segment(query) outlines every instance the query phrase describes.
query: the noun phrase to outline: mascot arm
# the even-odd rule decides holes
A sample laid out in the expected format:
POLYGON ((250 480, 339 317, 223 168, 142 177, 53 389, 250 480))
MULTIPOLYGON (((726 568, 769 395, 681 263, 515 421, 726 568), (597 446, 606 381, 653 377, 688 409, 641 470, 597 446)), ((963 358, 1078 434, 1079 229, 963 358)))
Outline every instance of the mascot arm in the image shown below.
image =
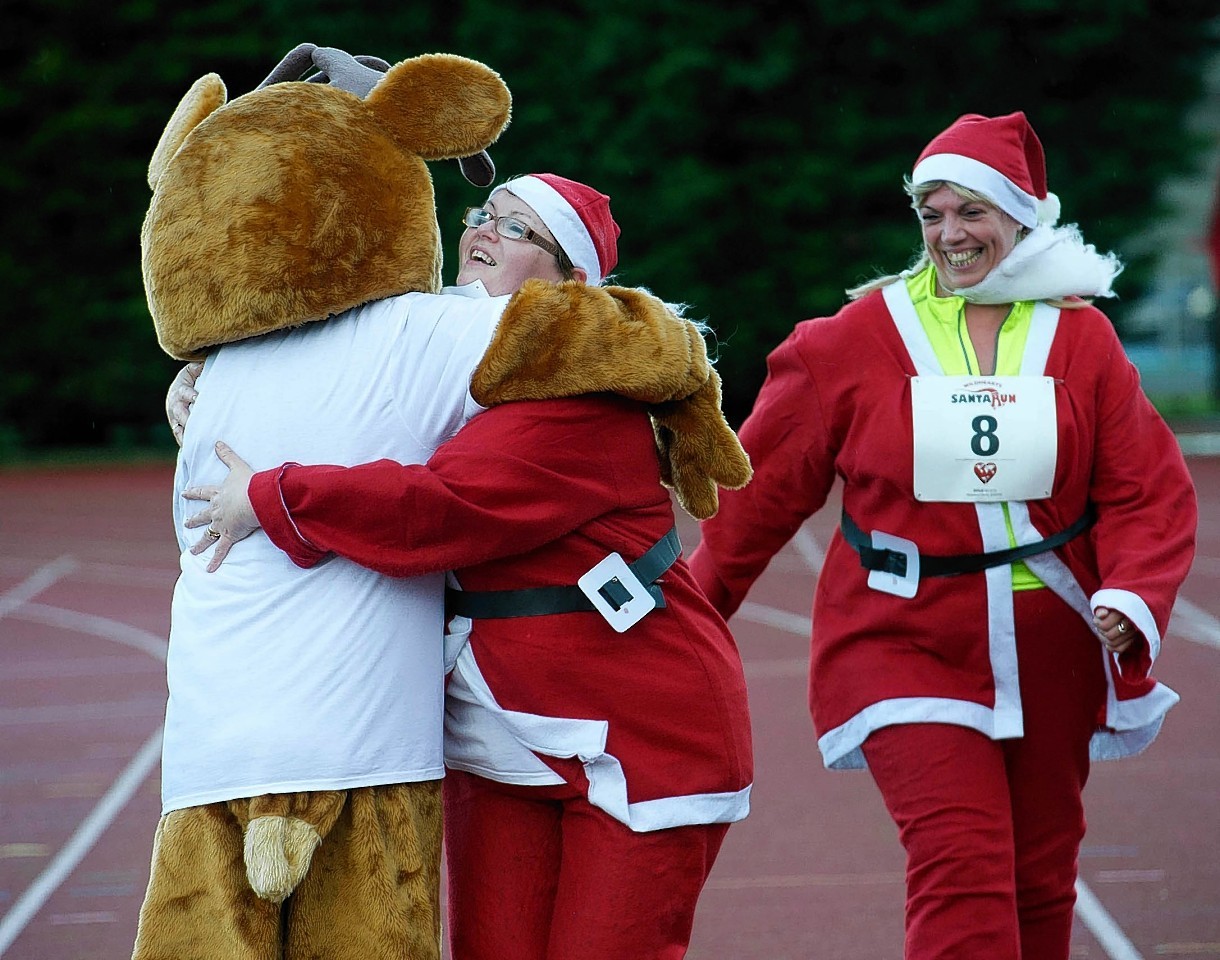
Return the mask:
POLYGON ((472 377, 471 395, 485 407, 510 401, 610 392, 648 404, 654 421, 663 481, 674 489, 682 508, 699 520, 715 515, 718 505, 717 488, 738 489, 752 477, 748 458, 722 413, 719 378, 709 362, 700 329, 645 290, 619 287, 596 287, 573 281, 557 284, 529 279, 509 301, 487 351, 472 377))
POLYGON ((720 379, 713 369, 707 381, 691 396, 650 408, 661 466, 661 482, 673 489, 681 507, 695 519, 704 520, 715 515, 719 506, 718 487, 734 490, 744 487, 753 476, 750 462, 736 435, 726 422, 721 409, 720 379))
POLYGON ((485 406, 521 399, 541 399, 609 391, 650 405, 693 394, 708 378, 710 368, 701 334, 695 324, 679 317, 657 297, 641 289, 590 286, 576 280, 555 284, 537 279, 527 280, 507 304, 487 353, 472 377, 471 390, 474 399, 485 406))

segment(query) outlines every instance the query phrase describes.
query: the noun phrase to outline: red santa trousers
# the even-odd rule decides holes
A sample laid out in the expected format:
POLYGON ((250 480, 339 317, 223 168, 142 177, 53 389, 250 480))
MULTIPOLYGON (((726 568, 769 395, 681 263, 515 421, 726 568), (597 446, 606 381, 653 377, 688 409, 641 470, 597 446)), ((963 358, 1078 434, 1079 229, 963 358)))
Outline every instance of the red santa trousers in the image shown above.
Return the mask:
POLYGON ((1086 623, 1047 588, 1015 593, 1016 636, 1024 726, 1022 738, 994 741, 968 728, 937 724, 904 724, 875 731, 864 744, 864 753, 907 852, 906 960, 1064 960, 1068 959, 1079 845, 1086 829, 1081 796, 1089 771, 1088 746, 1106 695, 1099 640, 1086 623))
POLYGON ((454 960, 680 960, 687 952, 697 900, 727 831, 728 824, 694 825, 638 834, 589 803, 580 790, 569 785, 523 786, 504 784, 452 769, 445 777, 444 796, 450 951, 454 960))

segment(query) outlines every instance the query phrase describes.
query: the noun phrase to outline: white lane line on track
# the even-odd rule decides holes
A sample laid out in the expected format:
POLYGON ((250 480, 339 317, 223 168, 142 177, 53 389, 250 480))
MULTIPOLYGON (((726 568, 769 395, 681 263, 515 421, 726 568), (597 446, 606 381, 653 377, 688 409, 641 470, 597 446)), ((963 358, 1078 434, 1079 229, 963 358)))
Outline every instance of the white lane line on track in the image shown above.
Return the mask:
POLYGON ((137 649, 163 662, 167 659, 168 643, 166 639, 150 632, 112 619, 39 604, 27 604, 9 616, 13 618, 86 634, 94 636, 137 649))
MULTIPOLYGON (((46 902, 79 864, 122 810, 159 761, 163 728, 158 727, 54 858, 0 920, 0 958, 4 954, 46 902)), ((33 597, 78 568, 78 562, 66 555, 42 567, 24 581, 0 595, 0 618, 7 616, 92 635, 140 650, 163 662, 167 653, 167 641, 146 631, 111 619, 27 602, 33 597)))
POLYGON ((1143 960, 1142 956, 1085 883, 1078 879, 1076 883, 1077 902, 1075 906, 1075 913, 1097 941, 1110 960, 1143 960))
POLYGON ((778 679, 798 679, 808 681, 809 664, 807 658, 792 659, 772 659, 757 661, 749 661, 744 663, 745 676, 749 682, 778 679))
POLYGON ((754 623, 772 627, 806 637, 811 636, 812 624, 811 618, 772 607, 747 601, 742 603, 734 617, 754 623))
POLYGON ((25 580, 0 595, 0 618, 7 616, 34 597, 71 573, 79 566, 78 562, 70 556, 62 556, 38 569, 25 580))
POLYGON ((109 720, 152 718, 159 720, 165 716, 165 696, 147 696, 122 700, 97 701, 81 704, 43 704, 13 708, 0 706, 0 729, 21 726, 40 726, 69 723, 87 725, 97 722, 109 720))
MULTIPOLYGON (((750 622, 772 627, 801 636, 810 636, 812 631, 812 622, 810 617, 748 601, 744 601, 740 606, 734 617, 750 622)), ((791 542, 804 563, 815 575, 820 572, 824 559, 824 551, 805 525, 798 529, 791 542)))
POLYGON ((160 757, 162 730, 159 726, 64 846, 0 921, 0 956, 2 956, 50 897, 86 856, 156 765, 160 757))
MULTIPOLYGON (((93 582, 120 583, 126 586, 157 588, 174 585, 179 574, 176 568, 165 566, 155 567, 97 561, 79 560, 74 571, 78 580, 93 582)), ((0 575, 15 576, 21 575, 42 561, 14 554, 0 555, 0 575)))
POLYGON ((799 528, 792 541, 794 546, 809 568, 815 575, 820 573, 825 557, 825 552, 816 539, 804 525, 799 528))
POLYGON ((1174 634, 1199 644, 1220 649, 1220 619, 1180 596, 1174 604, 1170 627, 1174 634))

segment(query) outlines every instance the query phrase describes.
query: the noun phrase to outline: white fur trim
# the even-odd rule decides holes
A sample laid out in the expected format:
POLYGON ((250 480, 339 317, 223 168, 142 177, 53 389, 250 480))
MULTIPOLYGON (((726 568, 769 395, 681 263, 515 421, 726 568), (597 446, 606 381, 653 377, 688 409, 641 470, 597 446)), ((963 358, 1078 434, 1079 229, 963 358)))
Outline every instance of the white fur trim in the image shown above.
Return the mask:
MULTIPOLYGON (((470 649, 466 646, 460 656, 466 667, 463 673, 470 695, 525 748, 535 754, 560 758, 576 757, 580 760, 589 783, 588 798, 590 802, 627 826, 634 832, 645 832, 692 824, 729 823, 743 819, 749 814, 752 785, 736 791, 672 796, 629 803, 626 776, 618 758, 606 751, 609 721, 554 717, 504 709, 498 702, 470 649)), ((495 773, 472 771, 495 779, 495 773)))
POLYGON ((943 369, 927 336, 924 332, 911 298, 905 279, 899 279, 882 288, 882 296, 919 376, 943 375, 943 369))
POLYGON ((1103 646, 1101 654, 1108 686, 1105 718, 1106 728, 1095 733, 1090 743, 1090 758, 1094 760, 1116 759, 1137 754, 1146 748, 1158 736, 1165 714, 1181 699, 1175 691, 1158 682, 1149 693, 1132 700, 1118 700, 1113 676, 1117 666, 1117 657, 1107 653, 1103 646))
POLYGON ((1056 333, 1062 310, 1040 302, 1034 305, 1019 373, 1023 376, 1043 376, 1056 333))
MULTIPOLYGON (((984 570, 987 600, 988 646, 994 692, 993 737, 998 739, 1023 736, 1023 714, 1020 694, 1011 570, 1010 565, 998 565, 984 570)), ((997 503, 975 503, 975 507, 984 553, 1008 548, 1008 528, 1002 504, 997 503)))
POLYGON ((1160 653, 1161 637, 1150 609, 1142 598, 1130 591, 1113 588, 1103 588, 1094 593, 1090 600, 1090 608, 1094 609, 1100 606, 1119 611, 1139 629, 1148 641, 1151 660, 1155 662, 1160 653))
POLYGON ((634 832, 646 832, 683 826, 713 823, 731 823, 745 818, 749 813, 751 785, 738 791, 665 797, 646 801, 629 802, 627 798, 626 779, 619 760, 607 752, 592 758, 580 757, 589 783, 588 799, 590 803, 626 825, 634 832))
MULTIPOLYGON (((1130 729, 1112 730, 1102 730, 1095 733, 1091 739, 1089 747, 1090 760, 1097 761, 1120 759, 1136 755, 1146 749, 1157 737, 1163 722, 1164 714, 1179 698, 1169 690, 1172 695, 1172 701, 1161 703, 1157 708, 1157 714, 1148 724, 1130 729)), ((1159 683, 1150 696, 1151 697, 1169 689, 1159 683)))
MULTIPOLYGON (((944 723, 970 728, 996 740, 994 712, 981 704, 945 698, 919 697, 884 700, 870 705, 843 724, 819 738, 818 744, 825 768, 836 770, 863 769, 868 767, 861 747, 871 733, 887 726, 912 723, 944 723)), ((1090 759, 1096 761, 1122 758, 1139 754, 1157 738, 1166 712, 1181 699, 1174 691, 1160 683, 1147 695, 1136 700, 1117 702, 1113 694, 1113 685, 1107 676, 1110 692, 1107 704, 1107 722, 1111 729, 1097 731, 1090 740, 1090 759)))
POLYGON ((878 701, 865 708, 843 724, 820 737, 818 744, 826 769, 861 769, 867 766, 861 746, 872 732, 891 725, 921 723, 941 723, 967 727, 995 739, 995 714, 985 705, 957 699, 930 697, 907 697, 878 701))
POLYGON ((945 153, 930 156, 917 164, 912 174, 912 182, 917 185, 931 181, 948 181, 980 193, 989 198, 1000 208, 1026 227, 1033 228, 1039 223, 1037 198, 1023 189, 1002 173, 982 162, 962 155, 945 153))
POLYGON ((492 190, 492 195, 501 190, 506 190, 530 205, 568 256, 574 266, 585 271, 589 285, 599 284, 603 279, 596 249, 590 234, 574 208, 552 187, 541 179, 531 176, 522 176, 509 181, 492 190))
POLYGON ((1112 283, 1123 267, 1114 254, 1099 254, 1092 244, 1084 244, 1078 227, 1074 225, 1055 227, 1042 225, 1035 228, 1014 246, 1013 250, 978 284, 950 292, 971 302, 987 304, 1010 303, 1018 301, 1059 299, 1070 296, 1095 297, 1113 297, 1112 283))

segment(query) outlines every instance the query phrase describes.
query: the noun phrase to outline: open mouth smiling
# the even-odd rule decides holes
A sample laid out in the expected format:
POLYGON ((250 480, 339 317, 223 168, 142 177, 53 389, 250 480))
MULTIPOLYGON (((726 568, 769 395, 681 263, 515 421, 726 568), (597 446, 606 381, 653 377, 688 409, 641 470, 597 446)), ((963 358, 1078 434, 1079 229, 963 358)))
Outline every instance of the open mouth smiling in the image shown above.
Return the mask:
POLYGON ((952 268, 959 269, 966 268, 973 265, 982 255, 982 251, 978 249, 966 252, 952 253, 946 251, 944 254, 947 262, 952 268))

